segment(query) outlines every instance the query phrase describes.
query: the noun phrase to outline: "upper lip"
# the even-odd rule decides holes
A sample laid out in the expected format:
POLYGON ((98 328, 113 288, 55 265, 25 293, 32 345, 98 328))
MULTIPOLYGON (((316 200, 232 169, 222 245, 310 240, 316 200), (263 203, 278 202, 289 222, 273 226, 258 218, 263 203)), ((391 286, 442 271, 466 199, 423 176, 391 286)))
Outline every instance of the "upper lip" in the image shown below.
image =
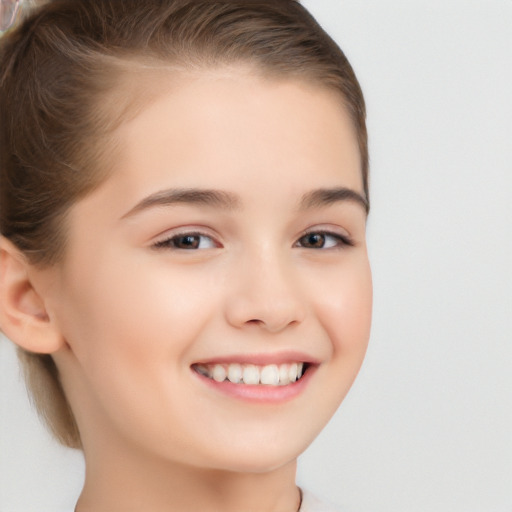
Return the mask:
POLYGON ((321 363, 318 359, 306 353, 294 351, 285 351, 287 352, 271 353, 245 354, 233 354, 198 360, 194 364, 210 365, 213 364, 229 364, 233 363, 250 364, 261 366, 272 364, 281 364, 297 362, 301 362, 315 365, 321 363))

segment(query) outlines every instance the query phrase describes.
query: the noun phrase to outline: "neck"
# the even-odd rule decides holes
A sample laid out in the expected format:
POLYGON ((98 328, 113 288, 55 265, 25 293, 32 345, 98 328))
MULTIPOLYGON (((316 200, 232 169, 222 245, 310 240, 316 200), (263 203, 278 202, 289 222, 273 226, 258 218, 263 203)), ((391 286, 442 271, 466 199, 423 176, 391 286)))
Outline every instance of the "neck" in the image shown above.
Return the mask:
POLYGON ((204 512, 278 512, 296 512, 300 505, 300 492, 295 484, 296 460, 279 468, 259 473, 210 470, 182 465, 166 461, 150 461, 132 458, 126 452, 119 457, 101 457, 97 459, 88 457, 86 452, 87 467, 85 484, 75 512, 122 512, 146 510, 153 512, 190 512, 190 510, 200 510, 204 512))

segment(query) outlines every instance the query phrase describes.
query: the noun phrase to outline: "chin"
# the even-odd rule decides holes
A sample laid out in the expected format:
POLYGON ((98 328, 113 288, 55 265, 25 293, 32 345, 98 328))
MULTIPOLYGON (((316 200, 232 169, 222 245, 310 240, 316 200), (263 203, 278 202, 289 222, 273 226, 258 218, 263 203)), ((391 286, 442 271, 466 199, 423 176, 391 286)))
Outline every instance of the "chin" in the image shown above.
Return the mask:
POLYGON ((233 473, 258 474, 264 474, 276 471, 292 463, 295 463, 299 454, 295 454, 292 456, 284 457, 279 457, 270 454, 266 457, 261 455, 250 459, 243 457, 238 457, 237 460, 227 461, 219 468, 222 471, 233 473))
POLYGON ((290 443, 283 440, 276 440, 262 444, 254 440, 248 439, 244 444, 238 443, 233 443, 229 450, 224 450, 220 453, 211 454, 210 463, 204 465, 229 472, 261 474, 271 472, 279 469, 291 463, 295 463, 299 455, 308 447, 314 436, 312 436, 310 441, 298 440, 294 443, 290 443))

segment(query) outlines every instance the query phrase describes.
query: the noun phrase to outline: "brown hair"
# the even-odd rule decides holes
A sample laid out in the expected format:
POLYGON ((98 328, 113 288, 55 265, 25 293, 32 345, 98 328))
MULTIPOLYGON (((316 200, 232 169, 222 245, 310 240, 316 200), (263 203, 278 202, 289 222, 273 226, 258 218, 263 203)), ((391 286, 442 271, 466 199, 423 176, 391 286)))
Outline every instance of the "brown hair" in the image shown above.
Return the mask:
MULTIPOLYGON (((70 206, 98 186, 107 175, 113 156, 113 141, 110 137, 115 127, 140 107, 141 87, 126 94, 116 94, 121 86, 126 89, 130 77, 151 73, 143 67, 174 69, 206 68, 227 64, 251 64, 258 72, 278 77, 294 77, 337 90, 353 121, 360 149, 364 191, 368 199, 368 157, 364 99, 355 75, 343 52, 299 3, 294 0, 56 0, 45 2, 0 42, 0 233, 14 243, 34 265, 50 265, 60 261, 65 247, 65 215, 70 206)), ((68 446, 80 446, 78 432, 58 378, 58 372, 51 356, 19 351, 28 386, 38 409, 57 438, 68 446)))

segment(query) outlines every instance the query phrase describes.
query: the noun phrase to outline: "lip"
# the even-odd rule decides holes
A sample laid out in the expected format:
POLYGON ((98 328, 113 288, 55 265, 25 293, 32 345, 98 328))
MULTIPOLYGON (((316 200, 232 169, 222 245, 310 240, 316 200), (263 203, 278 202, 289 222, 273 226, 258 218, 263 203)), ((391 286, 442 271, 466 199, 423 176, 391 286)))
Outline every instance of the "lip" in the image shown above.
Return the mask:
POLYGON ((317 366, 320 364, 320 360, 302 352, 292 351, 285 352, 264 354, 244 354, 220 356, 197 361, 193 363, 206 365, 213 364, 230 364, 234 363, 247 364, 252 364, 260 366, 263 366, 271 364, 282 364, 296 362, 303 362, 313 366, 317 366))
POLYGON ((293 352, 284 352, 277 354, 234 355, 211 358, 191 365, 191 371, 199 380, 211 390, 222 395, 244 401, 257 404, 278 404, 287 402, 299 396, 307 387, 320 363, 317 359, 303 353, 293 352), (229 381, 218 382, 203 375, 194 370, 193 365, 198 364, 206 365, 217 364, 229 364, 233 363, 248 364, 263 366, 270 364, 283 364, 292 362, 302 362, 307 363, 308 369, 300 379, 293 383, 280 386, 236 384, 229 381))

